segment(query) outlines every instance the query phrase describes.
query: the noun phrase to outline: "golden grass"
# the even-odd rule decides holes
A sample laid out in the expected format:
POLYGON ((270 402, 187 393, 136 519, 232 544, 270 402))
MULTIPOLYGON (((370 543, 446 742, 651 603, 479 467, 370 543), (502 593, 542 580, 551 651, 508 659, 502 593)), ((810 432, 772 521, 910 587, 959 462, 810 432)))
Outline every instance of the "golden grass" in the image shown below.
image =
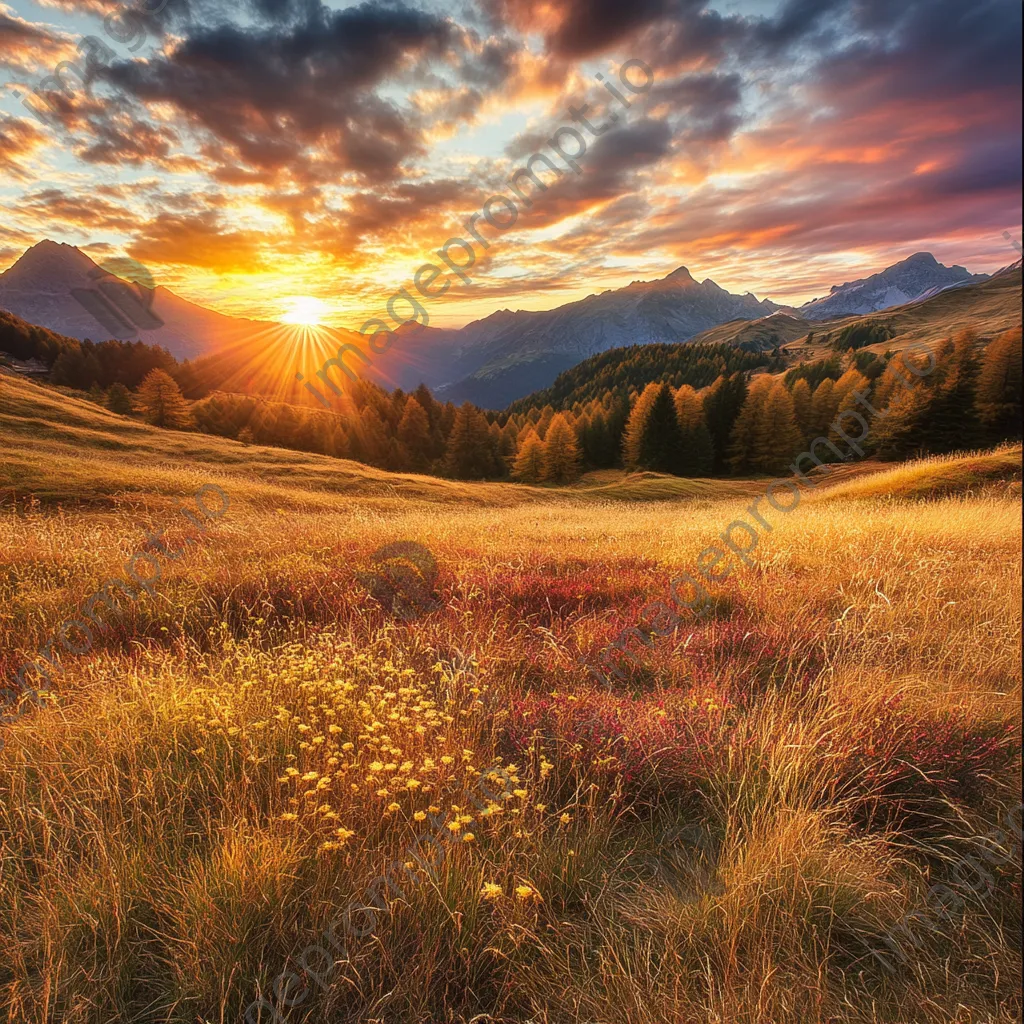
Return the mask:
POLYGON ((2 393, 0 440, 18 503, 0 510, 0 651, 8 652, 5 679, 142 546, 144 528, 162 528, 172 548, 196 534, 174 505, 213 481, 231 497, 231 507, 137 600, 80 656, 64 654, 53 701, 0 729, 0 1019, 15 1024, 238 1021, 259 996, 287 1022, 791 1023, 1009 1021, 1020 1018, 1019 840, 1004 820, 1020 796, 1020 497, 974 482, 1011 474, 1020 450, 925 463, 838 482, 788 516, 772 512, 752 569, 739 567, 719 589, 718 613, 638 651, 639 667, 614 694, 657 727, 660 704, 693 708, 675 721, 680 744, 692 733, 714 757, 695 776, 680 775, 668 741, 643 750, 646 790, 631 782, 625 745, 553 730, 516 744, 512 725, 551 690, 586 702, 594 684, 578 661, 627 625, 749 504, 748 492, 662 491, 662 480, 599 480, 569 492, 397 477, 334 460, 150 430, 70 401, 55 408, 20 381, 2 393), (359 581, 373 550, 405 538, 425 544, 438 560, 441 609, 408 624, 387 615, 359 581), (293 982, 291 1008, 273 990, 282 971, 324 973, 320 955, 303 956, 390 865, 395 888, 383 887, 371 935, 345 939, 346 957, 323 987, 308 973, 293 982), (409 855, 431 824, 452 837, 431 878, 409 855), (509 776, 508 794, 473 805, 482 778, 498 766, 509 776), (879 501, 884 493, 929 494, 953 474, 977 493, 879 501), (930 888, 953 885, 963 908, 940 914, 930 888), (984 866, 986 885, 955 881, 966 858, 984 866))

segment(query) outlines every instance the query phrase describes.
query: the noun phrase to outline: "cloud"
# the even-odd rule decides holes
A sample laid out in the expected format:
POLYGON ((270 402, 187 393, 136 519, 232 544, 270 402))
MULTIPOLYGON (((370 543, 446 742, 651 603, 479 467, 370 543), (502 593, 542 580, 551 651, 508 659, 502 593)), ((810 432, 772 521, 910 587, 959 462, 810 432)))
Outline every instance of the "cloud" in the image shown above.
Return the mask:
POLYGON ((98 196, 70 194, 59 188, 47 188, 36 192, 26 193, 19 197, 17 209, 20 218, 29 219, 40 225, 40 237, 66 235, 69 229, 81 228, 89 232, 108 231, 118 233, 129 232, 136 227, 137 221, 128 209, 98 196))
POLYGON ((268 179, 284 171, 306 181, 323 180, 348 172, 367 180, 394 179, 402 162, 425 152, 421 126, 414 111, 375 91, 386 81, 414 77, 428 60, 452 61, 463 47, 462 35, 448 20, 398 4, 366 3, 337 12, 313 3, 303 5, 297 19, 283 28, 244 28, 228 24, 196 30, 168 54, 145 61, 118 62, 100 74, 104 79, 139 101, 170 103, 224 147, 218 156, 224 165, 234 159, 268 179))
POLYGON ((129 255, 143 263, 159 265, 174 264, 223 272, 241 270, 256 271, 264 266, 263 248, 269 242, 265 236, 257 232, 233 231, 225 226, 222 216, 212 209, 186 215, 163 212, 142 225, 135 225, 134 240, 127 248, 129 255))
POLYGON ((30 176, 22 161, 45 144, 45 136, 33 123, 26 119, 9 116, 0 115, 0 169, 15 178, 22 180, 27 180, 30 176))
POLYGON ((7 68, 19 74, 28 74, 49 68, 55 63, 74 55, 70 37, 64 33, 49 26, 29 22, 17 16, 11 8, 0 2, 0 68, 7 68))

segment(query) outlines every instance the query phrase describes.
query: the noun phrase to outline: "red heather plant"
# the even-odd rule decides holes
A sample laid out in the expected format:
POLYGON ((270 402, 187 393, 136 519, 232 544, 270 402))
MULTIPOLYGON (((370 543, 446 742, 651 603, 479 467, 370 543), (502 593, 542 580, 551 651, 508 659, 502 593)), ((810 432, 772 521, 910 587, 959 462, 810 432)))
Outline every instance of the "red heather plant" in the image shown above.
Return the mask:
POLYGON ((706 781, 722 772, 727 764, 729 747, 735 745, 734 729, 735 709, 721 692, 710 686, 685 692, 677 691, 631 698, 600 689, 548 696, 528 694, 513 703, 506 729, 507 739, 515 755, 545 752, 554 763, 563 783, 601 782, 634 798, 653 799, 660 795, 683 796, 698 794, 706 781))
POLYGON ((639 566, 629 560, 625 563, 585 565, 573 562, 568 565, 542 564, 513 568, 502 567, 495 570, 471 571, 463 575, 463 589, 478 591, 490 607, 510 609, 517 620, 525 620, 548 626, 557 619, 614 609, 618 611, 643 604, 648 594, 658 588, 659 580, 655 569, 645 565, 639 566))
POLYGON ((886 820, 925 810, 931 802, 948 800, 975 803, 993 780, 1007 781, 1019 770, 1021 741, 1019 727, 1014 723, 990 723, 973 720, 962 707, 953 707, 940 713, 925 715, 906 706, 902 694, 884 698, 871 715, 864 715, 847 724, 842 735, 833 733, 823 753, 836 759, 843 791, 858 798, 861 819, 875 809, 886 820))

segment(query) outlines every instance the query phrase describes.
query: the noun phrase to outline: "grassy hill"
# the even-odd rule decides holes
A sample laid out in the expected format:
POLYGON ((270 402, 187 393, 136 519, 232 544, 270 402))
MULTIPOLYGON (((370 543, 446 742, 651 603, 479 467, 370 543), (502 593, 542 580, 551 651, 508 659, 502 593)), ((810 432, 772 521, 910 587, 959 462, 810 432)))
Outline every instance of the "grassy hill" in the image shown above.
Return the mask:
POLYGON ((362 497, 383 509, 408 502, 513 506, 540 500, 562 502, 576 500, 643 501, 756 493, 758 483, 748 480, 693 480, 649 474, 590 474, 570 490, 501 483, 465 483, 412 474, 395 474, 343 459, 279 448, 251 445, 203 434, 164 430, 116 414, 62 390, 29 382, 15 376, 0 375, 0 440, 4 446, 0 470, 0 501, 32 499, 46 504, 67 503, 160 507, 179 495, 184 481, 203 475, 227 487, 243 489, 250 500, 265 508, 330 508, 342 497, 362 497))
POLYGON ((987 281, 943 292, 922 301, 867 315, 844 317, 829 321, 808 321, 781 312, 757 321, 734 321, 711 329, 695 337, 689 344, 709 344, 737 346, 759 344, 776 334, 787 356, 802 362, 826 358, 833 353, 832 345, 846 330, 879 326, 891 336, 884 341, 864 348, 880 353, 889 350, 896 351, 920 342, 932 345, 972 326, 982 338, 990 338, 1021 323, 1021 269, 1016 267, 987 281), (812 345, 806 345, 807 336, 813 332, 812 345))
POLYGON ((790 513, 755 505, 771 529, 741 530, 766 481, 682 481, 602 472, 562 491, 392 475, 337 460, 145 427, 48 388, 0 376, 2 489, 0 563, 0 691, 30 662, 50 657, 51 686, 4 710, 0 731, 0 1018, 13 1024, 193 1024, 202 1021, 290 1024, 721 1021, 784 1024, 970 1024, 1020 1019, 1021 502, 1003 482, 1019 473, 1020 448, 895 467, 849 466, 790 513), (716 563, 703 605, 685 582, 730 535, 747 554, 716 563), (201 531, 183 513, 211 482, 231 500, 201 531), (430 555, 378 561, 393 542, 420 544, 430 555), (115 608, 95 601, 117 579, 115 608))

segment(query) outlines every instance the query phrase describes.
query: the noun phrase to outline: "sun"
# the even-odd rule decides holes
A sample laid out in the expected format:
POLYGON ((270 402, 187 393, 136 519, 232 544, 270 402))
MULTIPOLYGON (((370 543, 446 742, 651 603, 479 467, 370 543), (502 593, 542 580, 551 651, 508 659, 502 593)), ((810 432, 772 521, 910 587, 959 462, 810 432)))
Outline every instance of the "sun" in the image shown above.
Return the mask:
POLYGON ((327 312, 327 305, 320 299, 308 296, 295 295, 289 296, 284 300, 289 304, 288 312, 280 318, 280 322, 287 324, 307 326, 318 326, 327 312))

